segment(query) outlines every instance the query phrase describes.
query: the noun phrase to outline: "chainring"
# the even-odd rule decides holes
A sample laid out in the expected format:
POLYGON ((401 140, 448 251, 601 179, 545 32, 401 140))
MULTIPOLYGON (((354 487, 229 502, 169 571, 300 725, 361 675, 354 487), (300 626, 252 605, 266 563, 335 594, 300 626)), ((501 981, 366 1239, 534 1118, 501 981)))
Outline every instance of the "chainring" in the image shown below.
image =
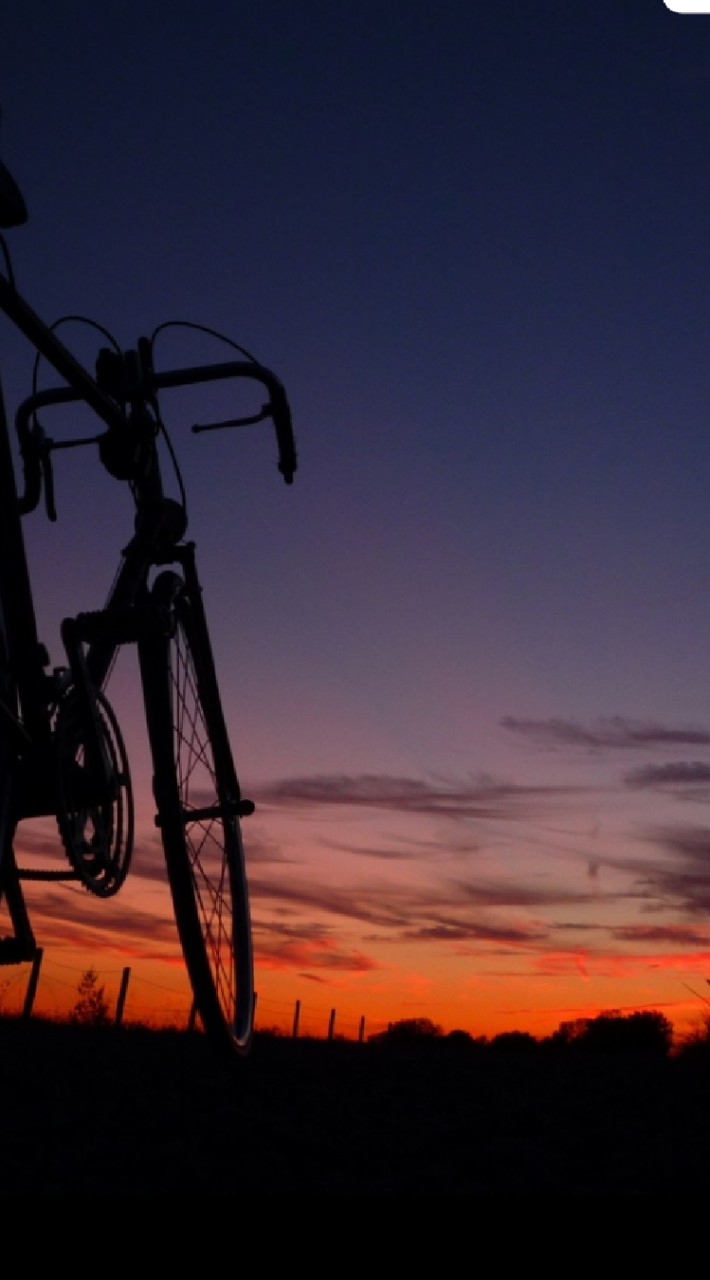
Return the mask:
POLYGON ((54 738, 56 757, 57 800, 56 813, 59 831, 68 860, 78 877, 89 890, 100 897, 109 897, 120 889, 128 873, 133 849, 134 829, 134 801, 128 761, 123 738, 115 715, 105 695, 96 690, 96 712, 104 755, 109 765, 107 778, 92 779, 86 756, 87 735, 74 689, 70 687, 60 702, 55 721, 54 738))

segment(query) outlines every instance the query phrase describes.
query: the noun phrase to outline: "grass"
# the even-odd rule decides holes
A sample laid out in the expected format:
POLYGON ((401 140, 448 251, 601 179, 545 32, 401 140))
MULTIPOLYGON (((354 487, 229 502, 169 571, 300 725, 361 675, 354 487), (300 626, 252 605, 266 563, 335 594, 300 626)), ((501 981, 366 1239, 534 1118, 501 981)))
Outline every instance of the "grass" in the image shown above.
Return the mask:
POLYGON ((710 1062, 704 1053, 677 1060, 649 1056, 455 1050, 421 1045, 391 1046, 257 1036, 251 1057, 228 1064, 218 1059, 204 1035, 142 1028, 109 1029, 0 1018, 1 1191, 2 1195, 467 1195, 698 1195, 710 1189, 710 1062))

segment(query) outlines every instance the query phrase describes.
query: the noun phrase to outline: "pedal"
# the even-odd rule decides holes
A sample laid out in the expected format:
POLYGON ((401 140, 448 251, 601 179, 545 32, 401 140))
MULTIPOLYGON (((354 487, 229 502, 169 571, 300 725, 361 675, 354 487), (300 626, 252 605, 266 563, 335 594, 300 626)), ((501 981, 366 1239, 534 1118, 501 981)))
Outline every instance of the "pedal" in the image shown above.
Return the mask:
MULTIPOLYGON (((237 801, 200 808, 182 809, 182 818, 185 826, 195 823, 201 823, 232 818, 244 818, 252 815, 256 808, 254 801, 242 798, 237 801)), ((162 821, 159 814, 155 818, 155 827, 162 828, 162 821)))
POLYGON ((6 966, 28 962, 34 959, 37 949, 34 944, 25 944, 19 939, 11 936, 0 939, 0 966, 6 966))

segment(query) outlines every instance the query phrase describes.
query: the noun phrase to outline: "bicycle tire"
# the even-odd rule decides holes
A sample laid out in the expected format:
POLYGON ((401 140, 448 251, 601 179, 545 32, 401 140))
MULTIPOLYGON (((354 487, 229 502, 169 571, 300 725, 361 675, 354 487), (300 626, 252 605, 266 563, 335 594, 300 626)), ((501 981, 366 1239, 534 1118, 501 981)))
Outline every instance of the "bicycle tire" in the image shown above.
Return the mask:
POLYGON ((241 796, 219 694, 210 642, 200 600, 191 601, 183 578, 169 570, 157 577, 151 593, 151 624, 139 647, 148 732, 153 758, 153 787, 176 923, 196 1005, 205 1032, 222 1048, 241 1055, 248 1053, 253 1035, 254 995, 252 943, 247 878, 239 818, 241 796))
POLYGON ((12 812, 13 774, 13 763, 16 758, 13 736, 17 722, 18 700, 17 689, 10 664, 3 611, 0 605, 0 869, 3 863, 6 847, 12 840, 14 832, 14 822, 12 812))

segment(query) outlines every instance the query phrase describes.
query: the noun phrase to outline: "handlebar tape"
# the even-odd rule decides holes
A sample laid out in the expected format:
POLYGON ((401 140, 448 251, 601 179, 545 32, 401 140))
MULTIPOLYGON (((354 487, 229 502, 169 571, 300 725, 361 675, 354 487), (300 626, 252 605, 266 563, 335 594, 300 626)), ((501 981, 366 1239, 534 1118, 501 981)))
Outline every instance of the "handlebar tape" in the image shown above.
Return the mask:
POLYGON ((283 387, 271 385, 271 411, 276 431, 279 454, 279 461, 278 468, 288 485, 292 483, 297 466, 297 456, 290 408, 283 387))

